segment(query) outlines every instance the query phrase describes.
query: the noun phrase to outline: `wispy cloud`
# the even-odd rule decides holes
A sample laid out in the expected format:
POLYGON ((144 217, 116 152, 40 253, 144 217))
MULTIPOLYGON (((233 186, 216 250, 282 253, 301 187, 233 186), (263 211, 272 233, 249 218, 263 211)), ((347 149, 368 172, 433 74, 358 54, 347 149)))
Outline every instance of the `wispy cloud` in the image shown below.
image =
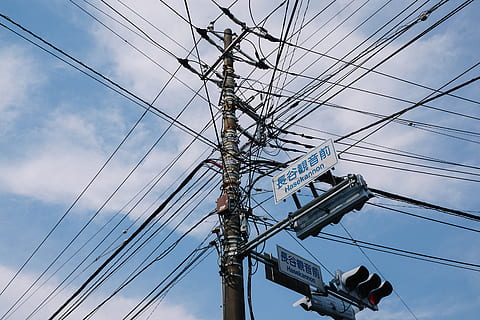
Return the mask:
MULTIPOLYGON (((0 49, 0 138, 9 128, 12 122, 21 112, 25 112, 30 108, 34 107, 29 101, 30 96, 38 86, 45 80, 36 61, 30 56, 28 52, 19 46, 11 45, 2 45, 2 49, 0 49)), ((0 38, 0 42, 4 42, 2 38, 0 38)))
MULTIPOLYGON (((139 303, 141 299, 117 295, 107 304, 96 312, 94 319, 102 320, 105 319, 120 319, 139 303)), ((38 288, 35 287, 35 294, 25 296, 30 298, 23 303, 18 304, 19 308, 13 313, 9 319, 16 320, 26 319, 28 315, 42 303, 59 284, 53 282, 53 281, 38 288)), ((0 310, 2 310, 2 314, 7 311, 33 282, 37 275, 24 273, 16 279, 15 286, 11 286, 2 296, 0 300, 0 310)), ((165 303, 161 303, 156 308, 155 315, 165 319, 180 320, 193 320, 200 319, 196 317, 183 306, 165 303)), ((73 292, 75 288, 64 288, 56 293, 52 299, 36 312, 34 319, 46 319, 54 313, 57 309, 73 292)), ((91 311, 98 303, 107 297, 100 294, 93 294, 86 302, 81 305, 78 312, 76 312, 72 319, 80 319, 91 311)), ((14 270, 4 266, 0 265, 0 283, 2 287, 7 283, 14 274, 14 270)), ((153 309, 148 310, 150 313, 153 309)))

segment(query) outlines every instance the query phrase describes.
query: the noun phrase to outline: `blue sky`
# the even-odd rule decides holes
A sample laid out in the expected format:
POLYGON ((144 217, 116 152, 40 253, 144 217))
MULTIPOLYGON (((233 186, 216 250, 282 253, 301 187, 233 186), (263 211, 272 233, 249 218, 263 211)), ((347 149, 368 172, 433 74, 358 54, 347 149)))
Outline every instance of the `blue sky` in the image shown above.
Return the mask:
MULTIPOLYGON (((210 125, 213 113, 220 131, 218 111, 220 89, 212 82, 207 83, 178 64, 177 58, 188 58, 192 67, 199 70, 197 51, 204 65, 212 65, 221 53, 204 39, 195 48, 187 13, 196 27, 205 28, 214 20, 214 30, 221 32, 227 27, 240 34, 240 27, 224 16, 212 0, 188 1, 167 2, 152 0, 130 1, 3 0, 0 5, 0 12, 85 65, 81 66, 58 52, 54 53, 75 65, 77 69, 20 37, 24 37, 53 52, 50 48, 2 17, 0 32, 0 301, 1 319, 24 319, 36 309, 32 319, 47 319, 97 267, 176 187, 197 164, 208 158, 219 160, 219 151, 211 149, 217 138, 215 128, 210 125), (129 99, 94 79, 105 81, 84 67, 88 66, 136 96, 129 99), (85 192, 81 193, 132 128, 132 133, 85 192), (24 267, 20 268, 65 213, 69 212, 24 267), (147 112, 136 97, 153 104, 163 114, 147 112), (53 292, 53 298, 43 305, 42 300, 53 292), (177 119, 173 127, 164 116, 177 119), (204 139, 195 139, 195 133, 201 133, 204 139), (124 20, 112 7, 129 20, 124 20)), ((402 50, 405 45, 458 7, 462 1, 341 1, 321 2, 299 1, 289 41, 311 51, 285 46, 273 90, 277 95, 268 102, 279 111, 270 128, 282 128, 295 113, 304 116, 287 130, 317 138, 309 139, 290 133, 271 138, 271 144, 255 155, 284 163, 302 153, 278 150, 278 146, 308 152, 306 147, 286 142, 280 138, 318 146, 327 138, 336 140, 379 119, 370 114, 389 115, 424 99, 435 90, 447 90, 479 76, 479 2, 470 4, 402 50), (319 75, 325 82, 312 90, 296 108, 280 115, 280 104, 319 75), (379 45, 383 48, 350 75, 335 59, 350 61, 369 45, 379 45), (377 72, 358 78, 373 66, 377 72), (422 13, 429 15, 425 22, 418 19, 422 13)), ((276 244, 321 265, 324 282, 330 281, 336 269, 345 271, 362 264, 391 282, 396 292, 382 301, 377 312, 366 310, 356 314, 357 319, 476 319, 480 307, 479 246, 479 222, 376 196, 360 211, 347 214, 341 224, 325 227, 326 233, 475 265, 476 271, 422 261, 316 238, 298 241, 285 231, 268 240, 262 252, 276 254, 276 244), (384 207, 451 223, 447 225, 403 214, 384 207)), ((413 109, 374 133, 372 128, 334 144, 340 157, 334 175, 361 174, 373 188, 479 216, 479 84, 474 82, 452 93, 413 109)), ((151 261, 214 208, 221 191, 216 167, 210 164, 202 168, 155 227, 166 225, 128 261, 74 311, 68 319, 81 319, 113 292, 142 261, 151 261), (204 183, 201 193, 194 193, 204 183)), ((221 292, 217 252, 211 247, 200 264, 138 319, 222 319, 221 292)), ((160 259, 95 313, 92 319, 121 319, 203 241, 216 239, 210 231, 219 220, 213 214, 191 232, 165 258, 160 259)), ((321 316, 291 305, 302 296, 266 280, 261 263, 252 277, 253 311, 256 319, 317 319, 321 316)), ((216 1, 249 26, 262 23, 268 33, 280 39, 284 15, 288 21, 295 1, 286 2, 276 12, 270 2, 216 1)), ((258 107, 266 96, 251 89, 265 91, 273 70, 260 70, 243 61, 235 61, 239 97, 258 107)), ((295 209, 291 198, 275 206, 269 176, 257 180, 251 203, 253 213, 269 221, 282 219, 295 209)), ((278 46, 249 33, 240 48, 252 58, 256 52, 273 66, 278 46)), ((253 135, 254 121, 239 112, 239 124, 253 135)), ((298 195, 303 204, 312 199, 306 187, 298 195)), ((241 185, 249 184, 246 172, 241 185)), ((257 233, 252 222, 251 237, 257 233)), ((242 135, 240 145, 248 142, 242 135)))

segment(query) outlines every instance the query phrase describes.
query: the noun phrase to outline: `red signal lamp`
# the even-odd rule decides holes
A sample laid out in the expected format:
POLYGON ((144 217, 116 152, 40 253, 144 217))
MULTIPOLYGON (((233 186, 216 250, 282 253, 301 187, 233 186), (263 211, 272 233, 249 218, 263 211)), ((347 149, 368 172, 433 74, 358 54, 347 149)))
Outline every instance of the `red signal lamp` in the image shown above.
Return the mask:
POLYGON ((389 281, 383 281, 379 287, 371 291, 368 296, 368 299, 371 304, 376 306, 379 303, 382 298, 387 296, 391 294, 393 290, 393 288, 389 281))

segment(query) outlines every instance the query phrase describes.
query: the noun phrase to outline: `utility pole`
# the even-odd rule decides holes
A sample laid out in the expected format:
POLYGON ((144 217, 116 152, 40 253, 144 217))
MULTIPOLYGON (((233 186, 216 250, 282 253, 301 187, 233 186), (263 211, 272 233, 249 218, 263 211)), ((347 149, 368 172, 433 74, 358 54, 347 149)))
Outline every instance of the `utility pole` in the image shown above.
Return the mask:
POLYGON ((217 204, 217 212, 219 212, 223 236, 223 249, 221 261, 221 266, 223 293, 223 320, 245 320, 243 265, 243 258, 238 254, 242 241, 240 215, 242 211, 241 200, 239 154, 236 111, 235 83, 234 78, 233 60, 231 50, 227 52, 232 42, 232 29, 226 29, 224 33, 224 68, 223 105, 222 111, 223 117, 222 144, 223 179, 222 194, 217 204))

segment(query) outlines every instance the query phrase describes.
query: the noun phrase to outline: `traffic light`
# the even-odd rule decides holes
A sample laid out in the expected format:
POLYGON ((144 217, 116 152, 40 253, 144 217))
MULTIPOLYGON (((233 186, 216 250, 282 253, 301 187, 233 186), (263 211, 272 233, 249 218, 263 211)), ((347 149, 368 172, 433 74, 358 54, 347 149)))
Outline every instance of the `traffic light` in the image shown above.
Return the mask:
POLYGON ((342 181, 290 215, 293 222, 293 226, 298 238, 302 240, 308 237, 317 235, 321 229, 331 223, 338 223, 345 214, 353 210, 360 210, 366 201, 374 195, 368 190, 367 185, 361 175, 354 175, 352 174, 343 179, 342 181))
POLYGON ((329 296, 325 296, 312 294, 311 298, 306 296, 301 299, 292 305, 295 306, 300 306, 307 311, 314 311, 318 313, 323 316, 329 316, 336 320, 355 320, 355 315, 354 311, 349 303, 340 300, 334 297, 329 296))
POLYGON ((379 287, 373 290, 369 293, 368 298, 370 303, 375 306, 379 303, 382 298, 391 294, 393 290, 393 288, 389 281, 383 281, 379 287))
POLYGON ((356 302, 373 310, 378 310, 377 306, 381 299, 391 294, 393 290, 392 285, 387 281, 382 282, 379 276, 375 273, 371 274, 365 266, 360 266, 344 273, 337 271, 336 281, 339 291, 353 298, 356 302))

